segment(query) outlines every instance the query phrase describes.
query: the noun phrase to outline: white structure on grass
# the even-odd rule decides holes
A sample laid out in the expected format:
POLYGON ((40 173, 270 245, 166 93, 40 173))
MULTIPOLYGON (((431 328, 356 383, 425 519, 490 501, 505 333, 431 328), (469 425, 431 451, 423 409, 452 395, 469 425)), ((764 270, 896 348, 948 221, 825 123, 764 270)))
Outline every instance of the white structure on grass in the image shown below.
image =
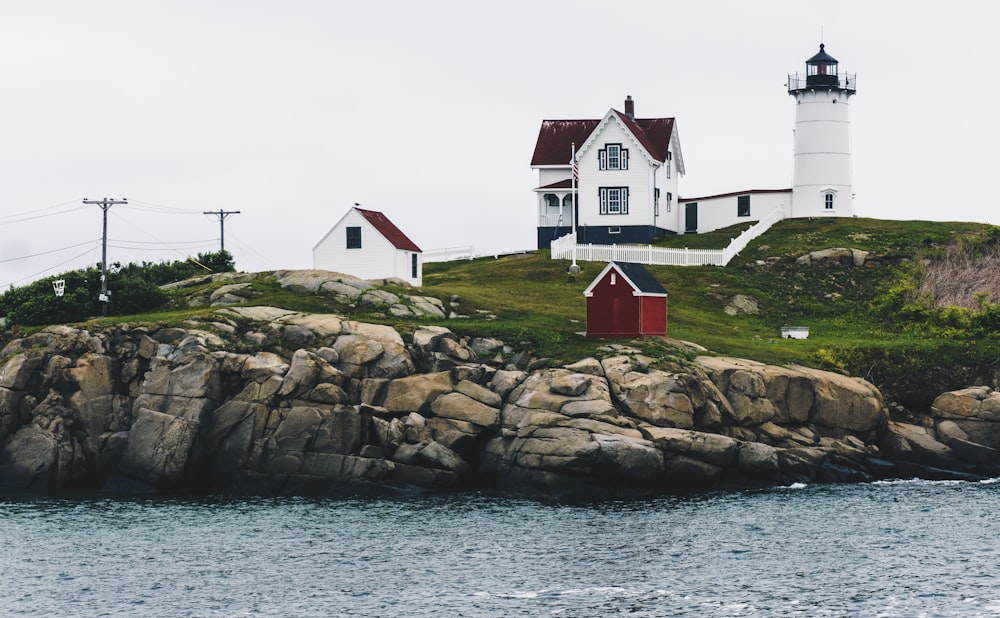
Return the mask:
POLYGON ((364 279, 398 278, 416 287, 422 286, 422 250, 381 212, 354 207, 349 210, 313 248, 313 264, 315 269, 334 271, 364 279))

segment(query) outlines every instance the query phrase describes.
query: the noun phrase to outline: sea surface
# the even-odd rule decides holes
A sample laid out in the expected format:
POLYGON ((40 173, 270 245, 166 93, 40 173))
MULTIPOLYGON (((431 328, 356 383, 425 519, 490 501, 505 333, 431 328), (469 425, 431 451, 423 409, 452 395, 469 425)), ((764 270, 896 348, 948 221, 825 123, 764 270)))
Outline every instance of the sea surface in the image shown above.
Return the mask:
POLYGON ((204 497, 196 499, 49 499, 0 496, 0 616, 567 616, 1000 616, 1000 483, 911 481, 829 486, 795 486, 765 490, 570 504, 473 494, 440 496, 341 499, 204 497))

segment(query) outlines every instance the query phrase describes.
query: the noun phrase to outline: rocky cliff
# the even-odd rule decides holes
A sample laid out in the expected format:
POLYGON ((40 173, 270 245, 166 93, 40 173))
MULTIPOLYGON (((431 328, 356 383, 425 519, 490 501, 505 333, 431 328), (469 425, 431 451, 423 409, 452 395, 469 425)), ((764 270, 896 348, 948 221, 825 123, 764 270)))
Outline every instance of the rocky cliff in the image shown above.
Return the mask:
POLYGON ((977 391, 956 395, 942 403, 940 420, 934 428, 891 424, 879 391, 866 381, 801 367, 776 367, 738 359, 706 357, 660 369, 639 350, 616 345, 602 358, 528 371, 525 357, 493 339, 460 338, 444 327, 428 326, 403 336, 391 327, 351 321, 334 315, 304 314, 268 307, 221 308, 182 327, 118 327, 99 333, 58 325, 10 342, 0 353, 0 484, 7 489, 328 493, 380 490, 493 488, 535 495, 588 495, 868 479, 904 474, 958 476, 991 473, 1000 439, 998 395, 977 391))

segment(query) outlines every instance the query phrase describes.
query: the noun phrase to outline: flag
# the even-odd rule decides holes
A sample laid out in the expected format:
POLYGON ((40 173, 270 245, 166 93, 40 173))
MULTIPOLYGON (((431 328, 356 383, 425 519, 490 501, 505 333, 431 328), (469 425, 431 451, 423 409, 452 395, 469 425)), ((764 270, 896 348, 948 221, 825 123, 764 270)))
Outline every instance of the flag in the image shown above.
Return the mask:
POLYGON ((575 142, 571 146, 571 151, 572 171, 573 181, 578 182, 579 178, 578 169, 578 165, 577 160, 575 154, 575 142))

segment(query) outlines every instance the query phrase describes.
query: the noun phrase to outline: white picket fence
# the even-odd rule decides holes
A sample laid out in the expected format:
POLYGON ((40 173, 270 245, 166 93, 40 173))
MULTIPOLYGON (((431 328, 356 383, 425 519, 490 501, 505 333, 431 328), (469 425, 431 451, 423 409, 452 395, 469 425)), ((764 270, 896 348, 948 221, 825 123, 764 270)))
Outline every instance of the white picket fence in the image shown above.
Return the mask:
POLYGON ((570 259, 584 261, 606 261, 631 262, 651 265, 694 266, 708 265, 725 266, 754 239, 766 232, 773 224, 784 218, 784 211, 779 207, 763 218, 759 222, 731 240, 726 249, 711 249, 663 248, 650 245, 611 245, 577 244, 575 233, 570 233, 551 242, 551 259, 570 259))
POLYGON ((457 261, 460 260, 472 260, 487 257, 493 257, 495 260, 501 257, 524 254, 529 251, 525 249, 515 249, 491 252, 489 253, 475 253, 472 245, 429 250, 422 253, 424 263, 457 261))

